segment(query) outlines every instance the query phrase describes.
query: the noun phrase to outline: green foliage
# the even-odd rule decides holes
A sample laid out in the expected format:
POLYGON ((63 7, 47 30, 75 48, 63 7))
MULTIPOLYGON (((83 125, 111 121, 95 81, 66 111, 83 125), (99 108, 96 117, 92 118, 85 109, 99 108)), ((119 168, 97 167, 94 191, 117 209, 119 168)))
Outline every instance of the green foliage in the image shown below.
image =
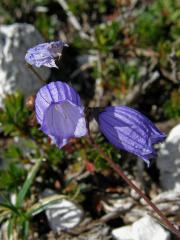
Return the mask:
MULTIPOLYGON (((61 74, 67 68, 68 75, 65 80, 69 80, 79 88, 83 89, 87 87, 87 91, 91 91, 95 86, 86 80, 93 78, 93 84, 98 78, 103 89, 104 96, 108 98, 107 104, 120 104, 127 94, 131 92, 134 86, 148 81, 155 72, 161 75, 145 93, 143 88, 141 96, 134 104, 139 107, 139 102, 151 115, 152 109, 160 108, 160 113, 167 119, 180 117, 180 89, 171 79, 175 67, 179 77, 180 61, 180 46, 178 40, 180 32, 180 4, 178 0, 153 0, 150 5, 147 1, 139 1, 131 11, 127 1, 108 1, 102 0, 98 1, 70 0, 66 1, 70 9, 77 18, 85 32, 89 35, 89 39, 85 38, 67 21, 67 15, 58 4, 51 0, 20 1, 16 0, 10 1, 3 0, 0 9, 0 14, 4 19, 5 23, 12 23, 17 20, 21 22, 26 20, 36 26, 47 41, 57 39, 64 34, 70 46, 62 57, 62 71, 52 70, 54 76, 61 80, 61 74), (95 56, 94 61, 84 62, 81 66, 74 64, 80 55, 95 56), (159 91, 160 97, 146 95, 149 89, 153 92, 159 91), (48 11, 41 12, 36 10, 38 6, 46 6, 48 11), (169 56, 174 52, 174 69, 169 56), (164 70, 169 73, 170 77, 162 75, 164 70), (78 79, 73 79, 74 72, 78 74, 78 79), (60 12, 53 7, 59 6, 60 12), (164 101, 164 96, 171 96, 164 101), (161 97, 163 101, 157 103, 161 97), (67 62, 63 62, 65 56, 67 62)), ((109 167, 97 150, 87 142, 86 138, 76 139, 61 150, 50 143, 48 137, 40 131, 36 121, 31 121, 35 113, 25 106, 25 99, 22 92, 7 96, 4 102, 4 108, 0 110, 0 154, 4 165, 0 172, 0 188, 4 201, 0 207, 0 222, 8 221, 8 239, 13 239, 13 234, 17 232, 19 239, 27 239, 33 225, 32 218, 46 209, 49 205, 66 197, 86 202, 85 192, 92 190, 95 186, 85 177, 88 172, 93 177, 109 167), (51 187, 52 189, 61 193, 38 201, 40 193, 46 187, 51 187), (41 160, 46 158, 46 162, 42 164, 41 160), (89 169, 85 164, 90 163, 89 169)), ((122 163, 123 158, 118 150, 108 143, 102 135, 96 134, 95 140, 103 149, 118 164, 122 163)))
POLYGON ((49 146, 48 146, 47 150, 45 152, 45 157, 49 162, 51 164, 54 166, 58 166, 61 161, 64 157, 65 153, 64 155, 64 151, 58 148, 53 145, 49 146))
POLYGON ((148 6, 146 10, 141 13, 136 20, 135 25, 134 32, 137 36, 138 42, 141 46, 145 47, 148 46, 152 46, 156 49, 157 44, 162 41, 165 41, 167 38, 172 39, 172 37, 176 35, 171 36, 171 33, 174 32, 179 31, 180 18, 180 13, 179 2, 177 1, 169 0, 165 1, 161 0, 157 0, 152 4, 148 6))
MULTIPOLYGON (((95 170, 101 172, 101 170, 110 168, 109 167, 109 166, 102 156, 100 155, 98 150, 96 150, 93 146, 89 146, 89 147, 87 150, 87 152, 88 160, 94 164, 95 166, 95 170)), ((120 163, 121 159, 121 155, 119 154, 119 150, 115 149, 114 146, 113 146, 102 136, 98 136, 96 139, 96 143, 101 147, 106 154, 112 158, 115 162, 120 163)))
POLYGON ((96 41, 95 46, 97 49, 103 53, 109 53, 113 48, 115 43, 117 43, 121 29, 121 26, 119 22, 111 22, 113 23, 101 25, 96 27, 95 32, 96 41))
POLYGON ((11 23, 12 21, 12 16, 8 13, 10 12, 6 11, 0 4, 0 16, 4 18, 4 21, 7 23, 11 23))
POLYGON ((92 49, 93 45, 91 41, 90 40, 88 41, 87 39, 83 39, 78 35, 80 34, 75 34, 73 39, 73 43, 74 47, 78 50, 78 52, 82 53, 82 54, 86 52, 90 49, 92 49))
POLYGON ((17 196, 16 205, 17 208, 21 207, 25 197, 34 179, 36 175, 38 170, 39 170, 42 160, 41 159, 37 159, 35 164, 32 168, 26 179, 26 180, 23 185, 17 196))
POLYGON ((157 16, 155 16, 149 12, 145 12, 137 19, 134 32, 137 34, 138 42, 139 40, 141 44, 144 48, 147 45, 152 45, 157 44, 158 41, 163 37, 164 37, 164 34, 162 34, 164 25, 162 23, 160 18, 159 20, 157 16))
POLYGON ((19 21, 19 17, 22 16, 24 22, 28 16, 28 15, 32 15, 35 20, 34 19, 34 24, 44 37, 46 39, 54 39, 55 31, 56 29, 59 25, 57 17, 54 15, 49 15, 48 12, 44 11, 35 11, 39 6, 44 7, 48 6, 51 2, 50 0, 36 0, 32 1, 28 0, 22 0, 5 1, 3 0, 0 9, 1 16, 2 16, 5 23, 12 23, 17 21, 17 18, 19 21))
POLYGON ((7 167, 5 169, 1 169, 0 172, 0 190, 3 194, 4 191, 5 195, 7 193, 11 193, 16 192, 18 191, 18 187, 21 183, 25 176, 26 171, 25 170, 20 164, 10 163, 9 163, 7 167))
POLYGON ((102 73, 102 77, 107 87, 110 88, 114 89, 114 91, 116 91, 117 98, 118 97, 122 94, 122 95, 126 93, 127 89, 137 83, 140 78, 139 75, 139 69, 137 68, 139 64, 139 61, 129 62, 119 61, 116 59, 109 57, 104 61, 104 63, 102 66, 103 70, 102 73))
MULTIPOLYGON (((25 104, 25 99, 22 93, 18 92, 15 93, 7 96, 4 100, 4 105, 3 109, 0 109, 0 125, 4 135, 8 137, 23 137, 24 139, 23 144, 25 148, 30 148, 28 147, 36 148, 37 151, 36 143, 35 145, 33 139, 37 138, 37 142, 39 137, 41 142, 44 135, 44 134, 38 130, 34 112, 28 109, 25 104)), ((14 149, 12 148, 9 150, 15 152, 15 147, 16 149, 16 153, 18 148, 14 146, 14 149)))
MULTIPOLYGON (((164 67, 169 69, 169 55, 171 54, 173 46, 177 45, 176 41, 178 36, 180 23, 179 5, 178 1, 169 0, 165 1, 160 0, 156 1, 153 1, 152 4, 144 4, 142 8, 137 6, 134 10, 134 15, 124 20, 123 17, 121 22, 121 10, 123 12, 122 8, 117 8, 112 1, 112 11, 110 15, 107 10, 108 3, 102 3, 106 5, 104 13, 105 17, 110 17, 111 21, 105 21, 95 25, 92 32, 93 33, 94 41, 88 41, 83 39, 77 34, 73 41, 74 45, 81 54, 94 54, 92 53, 98 54, 99 58, 94 64, 92 68, 91 75, 94 79, 101 79, 103 87, 113 92, 116 98, 123 99, 126 94, 132 89, 134 85, 142 81, 142 75, 139 68, 146 69, 147 65, 151 65, 154 60, 159 62, 159 68, 164 67), (141 49, 143 53, 136 56, 136 49, 141 49), (116 10, 120 12, 118 21, 113 14, 117 14, 116 10), (154 51, 153 56, 151 55, 151 51, 154 51)), ((71 1, 68 1, 70 7, 74 14, 81 19, 80 12, 88 12, 88 16, 90 19, 90 13, 93 8, 83 1, 78 1, 75 3, 71 1)))
POLYGON ((36 175, 38 170, 39 170, 42 160, 38 159, 35 164, 32 168, 27 177, 22 187, 19 191, 15 196, 15 204, 10 202, 12 201, 10 200, 6 201, 5 203, 1 203, 0 206, 6 209, 0 209, 0 217, 1 221, 7 218, 8 218, 8 239, 9 239, 13 238, 13 234, 15 230, 19 236, 23 236, 23 239, 27 239, 29 230, 29 220, 26 212, 23 208, 23 204, 25 200, 25 198, 36 175), (3 213, 8 213, 6 214, 3 213))
POLYGON ((46 40, 47 39, 54 40, 54 36, 56 28, 58 24, 58 19, 54 16, 50 16, 46 13, 42 12, 44 13, 37 13, 37 18, 35 22, 35 25, 40 32, 42 33, 46 40))
POLYGON ((0 122, 1 128, 2 128, 5 135, 8 135, 15 136, 19 135, 21 131, 27 132, 24 130, 26 129, 27 121, 31 114, 25 106, 24 103, 24 97, 22 93, 18 93, 17 91, 17 93, 7 96, 5 100, 4 101, 4 111, 1 110, 0 118, 0 122))
POLYGON ((4 201, 0 205, 0 223, 7 221, 8 225, 7 234, 8 232, 8 239, 13 239, 15 234, 20 239, 28 239, 32 223, 32 217, 33 217, 46 209, 49 205, 62 199, 62 195, 55 195, 44 199, 40 202, 38 202, 32 192, 31 186, 35 183, 35 179, 37 174, 41 168, 42 159, 47 158, 48 162, 54 166, 58 165, 61 161, 64 155, 62 151, 57 148, 50 147, 46 137, 40 132, 35 124, 33 127, 29 125, 29 120, 32 115, 32 111, 29 111, 25 105, 23 94, 19 93, 9 95, 4 101, 4 107, 1 111, 0 117, 1 127, 1 133, 7 140, 5 148, 0 149, 2 159, 4 163, 4 168, 0 170, 0 183, 1 197, 4 201), (28 174, 26 169, 29 168, 29 164, 32 165, 32 159, 34 163, 28 174))
MULTIPOLYGON (((103 0, 93 1, 93 2, 90 0, 86 1, 82 0, 72 1, 74 0, 69 0, 67 1, 70 9, 74 14, 80 18, 82 17, 82 14, 80 13, 87 12, 89 17, 94 13, 95 13, 99 16, 102 16, 100 15, 104 14, 109 11, 109 9, 115 8, 115 5, 116 1, 114 0, 109 1, 103 0)), ((89 20, 91 20, 90 18, 89 20)))
MULTIPOLYGON (((7 236, 8 234, 8 239, 13 239, 15 233, 19 240, 20 239, 28 239, 30 229, 30 225, 32 217, 36 215, 45 210, 50 204, 55 203, 56 203, 66 197, 62 195, 54 195, 44 198, 39 202, 34 203, 32 201, 30 205, 26 203, 27 198, 27 194, 30 190, 30 188, 35 179, 36 175, 40 168, 41 167, 42 159, 37 159, 34 165, 31 169, 24 182, 21 189, 15 194, 15 203, 12 203, 10 199, 5 199, 5 202, 1 203, 0 204, 0 222, 2 222, 6 220, 8 224, 8 229, 7 236)), ((10 168, 11 170, 9 177, 13 177, 13 175, 17 177, 18 172, 16 167, 15 168, 14 166, 10 168), (17 171, 14 173, 11 171, 13 170, 17 171)), ((7 180, 7 176, 5 176, 6 178, 7 180)))
POLYGON ((180 88, 176 89, 178 90, 174 90, 171 94, 171 98, 166 101, 164 105, 165 111, 165 116, 169 118, 176 118, 180 117, 180 88))

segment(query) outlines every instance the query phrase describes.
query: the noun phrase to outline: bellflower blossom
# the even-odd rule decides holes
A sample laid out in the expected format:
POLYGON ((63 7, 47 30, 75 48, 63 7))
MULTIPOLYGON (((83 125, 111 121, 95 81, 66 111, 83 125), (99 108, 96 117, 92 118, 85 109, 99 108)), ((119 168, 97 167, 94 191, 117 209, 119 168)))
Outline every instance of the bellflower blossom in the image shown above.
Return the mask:
POLYGON ((38 92, 36 96, 35 103, 35 108, 37 120, 41 126, 41 130, 51 138, 56 145, 60 148, 64 146, 64 145, 68 143, 69 138, 74 137, 81 137, 87 134, 87 130, 86 125, 84 114, 84 109, 81 104, 79 96, 75 90, 67 84, 59 81, 55 82, 52 82, 42 87, 38 92))
POLYGON ((98 119, 100 129, 107 139, 117 148, 125 150, 134 154, 142 158, 149 166, 149 158, 150 158, 156 155, 153 145, 159 142, 164 140, 165 134, 159 131, 155 126, 149 119, 139 112, 131 108, 124 106, 110 106, 112 107, 107 107, 99 114, 98 119))
POLYGON ((25 57, 26 62, 27 62, 31 65, 35 65, 36 67, 40 67, 44 65, 44 66, 52 68, 50 67, 53 67, 58 68, 55 62, 55 59, 61 56, 61 52, 62 52, 64 46, 68 46, 67 44, 60 40, 61 41, 54 41, 52 42, 39 44, 34 47, 29 49, 26 54, 25 57))

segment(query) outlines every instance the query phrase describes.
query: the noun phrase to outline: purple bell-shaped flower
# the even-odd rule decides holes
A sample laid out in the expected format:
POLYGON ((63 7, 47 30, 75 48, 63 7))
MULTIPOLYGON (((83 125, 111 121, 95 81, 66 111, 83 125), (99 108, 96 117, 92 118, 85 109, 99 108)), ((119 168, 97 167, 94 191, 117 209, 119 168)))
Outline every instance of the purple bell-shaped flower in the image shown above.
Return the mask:
POLYGON ((79 96, 75 90, 67 84, 59 81, 55 82, 52 82, 42 87, 38 92, 35 101, 35 106, 36 116, 38 121, 41 126, 41 130, 51 138, 55 144, 61 148, 68 143, 69 138, 76 137, 81 137, 87 134, 86 122, 84 115, 84 107, 82 107, 79 96))
POLYGON ((131 108, 124 106, 113 106, 111 107, 107 107, 99 114, 98 119, 100 129, 105 136, 109 141, 111 143, 117 148, 125 150, 134 154, 142 158, 149 166, 149 158, 150 158, 156 155, 153 145, 159 142, 164 140, 165 136, 166 135, 159 131, 155 126, 149 119, 139 112, 131 108))
POLYGON ((60 58, 63 48, 63 47, 68 46, 67 44, 62 41, 56 41, 52 42, 39 44, 34 47, 29 49, 26 54, 25 57, 26 62, 30 64, 30 65, 34 65, 37 67, 45 66, 48 67, 52 68, 53 67, 57 68, 55 61, 56 58, 60 58))

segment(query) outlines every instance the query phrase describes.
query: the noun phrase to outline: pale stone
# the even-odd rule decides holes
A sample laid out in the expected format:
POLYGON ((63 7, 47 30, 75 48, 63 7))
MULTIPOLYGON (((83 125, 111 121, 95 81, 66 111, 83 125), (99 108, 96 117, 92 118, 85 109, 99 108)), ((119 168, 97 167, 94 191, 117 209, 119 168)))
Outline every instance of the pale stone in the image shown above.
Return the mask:
POLYGON ((106 203, 105 201, 101 201, 101 203, 105 212, 108 213, 113 212, 117 212, 118 210, 119 214, 121 212, 123 213, 130 210, 133 205, 133 203, 132 199, 127 197, 128 198, 120 198, 118 194, 117 195, 115 194, 111 194, 107 199, 106 203))
MULTIPOLYGON (((5 95, 13 92, 19 90, 25 94, 25 96, 32 95, 30 94, 35 94, 42 84, 33 73, 29 70, 25 64, 25 59, 24 59, 26 51, 37 44, 44 42, 44 41, 39 32, 32 25, 24 23, 22 24, 16 23, 11 25, 1 25, 0 28, 0 106, 2 106, 2 100, 5 96, 5 95)), ((45 79, 49 78, 50 70, 44 67, 40 69, 35 68, 41 76, 45 79)))
POLYGON ((159 168, 160 172, 160 179, 162 187, 165 190, 173 190, 177 192, 180 192, 180 124, 176 126, 170 131, 170 132, 165 142, 160 147, 159 155, 157 161, 157 167, 159 168))
POLYGON ((46 214, 49 224, 51 228, 54 232, 59 232, 64 229, 69 229, 73 228, 79 224, 82 218, 83 214, 82 210, 75 204, 72 202, 65 199, 63 199, 57 203, 49 205, 47 211, 46 209, 46 214))
POLYGON ((170 240, 170 234, 159 224, 151 217, 150 216, 146 216, 140 219, 130 226, 121 227, 113 230, 112 232, 112 236, 117 240, 170 240))
POLYGON ((170 234, 159 224, 151 217, 149 216, 145 216, 136 222, 132 225, 132 229, 134 240, 170 240, 170 234))
POLYGON ((124 226, 126 227, 121 227, 113 230, 112 233, 113 238, 117 240, 133 240, 132 226, 124 226))
MULTIPOLYGON (((50 228, 55 232, 61 233, 61 230, 70 229, 75 227, 80 223, 82 219, 84 214, 82 209, 78 205, 71 201, 64 199, 62 199, 55 203, 50 204, 46 209, 45 211, 50 228)), ((45 190, 42 195, 44 197, 50 196, 54 194, 55 192, 49 189, 45 189, 45 190)))

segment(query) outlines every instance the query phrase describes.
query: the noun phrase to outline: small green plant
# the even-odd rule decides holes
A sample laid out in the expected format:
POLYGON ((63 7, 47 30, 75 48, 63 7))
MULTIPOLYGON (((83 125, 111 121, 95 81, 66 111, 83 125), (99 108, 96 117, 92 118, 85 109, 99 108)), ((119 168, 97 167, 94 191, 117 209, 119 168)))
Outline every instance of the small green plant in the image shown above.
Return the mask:
POLYGON ((27 198, 30 188, 33 183, 38 172, 42 164, 43 159, 36 159, 34 165, 27 176, 25 181, 23 184, 21 189, 17 193, 13 195, 13 202, 12 199, 12 192, 11 195, 11 199, 5 199, 3 203, 0 203, 0 221, 1 223, 6 222, 7 224, 7 235, 9 240, 14 239, 14 236, 16 236, 16 239, 24 239, 24 240, 28 239, 29 234, 30 230, 31 221, 32 217, 33 217, 43 211, 51 204, 57 202, 63 198, 65 198, 65 196, 59 195, 52 195, 48 197, 41 199, 41 201, 34 203, 33 203, 31 199, 27 198))
POLYGON ((166 118, 167 117, 170 118, 176 118, 180 117, 180 89, 177 89, 173 91, 172 90, 171 97, 169 100, 168 99, 164 105, 166 118))
POLYGON ((4 108, 0 113, 0 124, 4 134, 7 135, 14 136, 18 136, 23 130, 23 134, 28 133, 28 129, 26 128, 29 117, 30 119, 31 113, 27 108, 26 108, 24 103, 25 101, 23 94, 19 92, 16 92, 16 93, 9 95, 4 99, 4 108))

